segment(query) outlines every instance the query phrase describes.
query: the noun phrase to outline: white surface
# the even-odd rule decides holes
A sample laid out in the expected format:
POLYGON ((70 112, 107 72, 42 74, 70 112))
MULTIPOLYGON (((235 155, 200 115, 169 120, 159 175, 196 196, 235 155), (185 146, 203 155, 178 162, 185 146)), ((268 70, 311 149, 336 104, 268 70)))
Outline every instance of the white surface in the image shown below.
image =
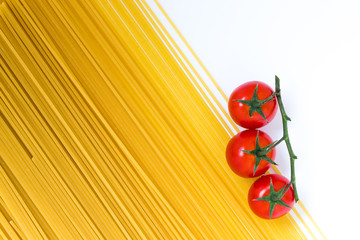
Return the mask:
MULTIPOLYGON (((360 1, 344 0, 340 1, 322 0, 314 1, 306 0, 302 1, 268 0, 249 1, 241 0, 159 0, 161 4, 225 93, 228 97, 232 90, 242 83, 251 80, 261 80, 274 87, 274 74, 278 75, 281 80, 282 94, 286 111, 293 121, 289 123, 289 133, 295 153, 298 157, 296 164, 297 184, 300 198, 328 239, 360 239, 358 232, 360 210, 357 203, 359 199, 358 189, 360 158, 356 153, 359 143, 357 135, 360 134, 359 122, 360 118, 358 103, 359 99, 360 61, 360 1)), ((283 143, 278 150, 277 160, 284 175, 290 176, 287 152, 283 143)), ((263 129, 275 139, 280 138, 282 134, 279 112, 273 122, 263 129)))

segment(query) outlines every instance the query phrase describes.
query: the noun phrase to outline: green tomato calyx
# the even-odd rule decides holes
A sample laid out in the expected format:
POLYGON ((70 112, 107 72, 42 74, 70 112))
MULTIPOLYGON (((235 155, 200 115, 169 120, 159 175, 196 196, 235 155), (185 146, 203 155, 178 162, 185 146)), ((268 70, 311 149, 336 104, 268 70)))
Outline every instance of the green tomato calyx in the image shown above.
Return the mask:
POLYGON ((253 199, 253 201, 265 201, 269 202, 269 217, 271 220, 272 216, 272 215, 276 205, 280 205, 285 207, 292 208, 286 204, 282 199, 282 198, 285 194, 289 188, 290 185, 284 185, 279 191, 275 191, 272 181, 271 177, 270 179, 270 191, 269 195, 257 199, 253 199))
POLYGON ((255 89, 251 100, 246 100, 234 99, 234 101, 236 101, 246 105, 249 106, 249 116, 252 117, 253 113, 257 112, 258 113, 260 114, 263 119, 267 122, 268 122, 262 110, 261 106, 270 101, 276 99, 275 97, 276 93, 275 92, 270 96, 267 98, 263 100, 259 100, 257 95, 258 89, 258 84, 257 84, 255 89))
POLYGON ((254 176, 257 169, 261 160, 264 160, 272 164, 277 165, 272 159, 267 156, 267 155, 274 147, 278 141, 276 141, 268 145, 263 148, 260 147, 259 140, 259 131, 257 131, 256 141, 255 145, 255 149, 251 150, 240 150, 245 153, 254 155, 255 157, 255 163, 253 172, 253 176, 254 176))

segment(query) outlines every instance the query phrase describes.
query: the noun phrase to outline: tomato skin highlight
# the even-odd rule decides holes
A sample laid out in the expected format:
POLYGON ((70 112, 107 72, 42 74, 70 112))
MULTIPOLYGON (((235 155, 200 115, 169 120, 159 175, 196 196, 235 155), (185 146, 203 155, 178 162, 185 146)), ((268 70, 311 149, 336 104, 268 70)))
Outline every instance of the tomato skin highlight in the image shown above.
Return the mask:
POLYGON ((277 103, 276 97, 272 100, 262 105, 261 108, 268 122, 258 113, 254 112, 250 118, 249 113, 249 106, 244 104, 233 100, 251 100, 256 87, 258 84, 258 91, 257 96, 259 100, 264 100, 271 96, 274 92, 271 87, 264 83, 259 81, 251 81, 243 84, 236 88, 229 97, 228 106, 229 113, 234 122, 238 125, 244 128, 251 129, 259 128, 264 126, 271 122, 275 116, 278 108, 277 103))
MULTIPOLYGON (((259 132, 259 143, 261 147, 265 147, 273 142, 269 135, 264 132, 260 130, 245 130, 232 137, 227 146, 226 151, 226 156, 227 162, 232 171, 238 175, 245 178, 250 178, 259 176, 263 174, 271 167, 271 163, 268 162, 262 159, 259 164, 255 173, 255 175, 253 175, 255 164, 255 156, 251 154, 246 153, 240 150, 251 150, 255 149, 257 133, 259 132)), ((265 155, 274 160, 275 158, 276 152, 275 148, 265 155)))
MULTIPOLYGON (((269 202, 265 201, 256 201, 255 199, 261 198, 269 195, 270 191, 270 178, 271 180, 275 191, 279 191, 281 188, 290 183, 288 179, 282 175, 276 174, 271 174, 262 176, 253 183, 249 190, 248 195, 248 202, 251 209, 256 215, 262 218, 266 219, 270 219, 269 210, 270 206, 269 202)), ((284 206, 282 206, 277 204, 275 207, 271 217, 271 219, 279 218, 289 212, 292 209, 284 206)), ((295 200, 293 188, 291 185, 290 187, 281 199, 290 207, 293 207, 295 200)))

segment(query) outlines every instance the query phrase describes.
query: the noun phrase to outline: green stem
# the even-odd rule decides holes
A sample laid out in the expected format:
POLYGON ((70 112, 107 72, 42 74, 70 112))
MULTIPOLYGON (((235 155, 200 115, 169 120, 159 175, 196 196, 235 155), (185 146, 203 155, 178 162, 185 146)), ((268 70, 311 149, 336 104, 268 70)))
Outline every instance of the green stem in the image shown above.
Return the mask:
POLYGON ((284 140, 285 140, 285 139, 284 135, 282 138, 277 141, 275 141, 275 142, 272 146, 267 149, 267 152, 269 152, 284 140))
POLYGON ((297 192, 295 177, 295 159, 298 159, 297 158, 293 151, 289 138, 287 122, 291 120, 286 113, 283 104, 281 96, 280 85, 280 80, 276 75, 275 78, 275 84, 276 90, 275 88, 276 95, 278 102, 278 106, 279 106, 282 117, 283 127, 283 138, 281 139, 285 140, 288 151, 290 157, 291 171, 291 178, 290 183, 286 189, 285 188, 284 193, 286 193, 291 184, 293 187, 295 198, 295 203, 299 200, 297 192))
POLYGON ((274 96, 276 96, 276 92, 275 91, 272 95, 265 99, 260 102, 260 106, 270 101, 275 99, 274 96))

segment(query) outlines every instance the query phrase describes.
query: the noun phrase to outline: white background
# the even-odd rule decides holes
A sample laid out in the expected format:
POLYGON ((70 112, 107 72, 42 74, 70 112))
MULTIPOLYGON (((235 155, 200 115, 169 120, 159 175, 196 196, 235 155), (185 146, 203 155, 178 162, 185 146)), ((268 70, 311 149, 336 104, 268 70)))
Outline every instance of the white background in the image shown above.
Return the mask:
MULTIPOLYGON (((281 80, 282 95, 286 111, 293 121, 289 123, 289 132, 294 151, 298 158, 296 165, 297 186, 300 198, 322 230, 329 239, 360 239, 359 229, 360 225, 359 190, 360 146, 359 137, 360 131, 359 127, 360 115, 359 101, 360 59, 360 1, 341 0, 306 0, 300 1, 268 0, 159 0, 161 4, 227 96, 240 84, 250 80, 258 80, 263 81, 274 87, 274 74, 278 75, 281 80)), ((275 139, 282 137, 282 127, 279 111, 276 118, 263 129, 275 139)), ((285 147, 282 143, 278 150, 277 161, 284 176, 290 176, 287 152, 285 147)))

